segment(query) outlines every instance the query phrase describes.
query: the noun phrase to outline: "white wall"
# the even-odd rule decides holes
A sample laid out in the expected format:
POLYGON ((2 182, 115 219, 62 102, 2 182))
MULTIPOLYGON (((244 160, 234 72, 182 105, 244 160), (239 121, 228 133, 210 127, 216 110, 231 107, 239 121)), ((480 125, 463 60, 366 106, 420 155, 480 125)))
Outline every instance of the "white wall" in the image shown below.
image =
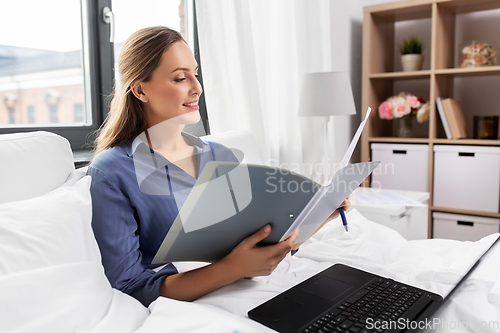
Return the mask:
MULTIPOLYGON (((362 43, 363 7, 383 3, 393 2, 395 1, 368 0, 342 1, 338 0, 330 2, 331 19, 330 31, 332 40, 331 51, 331 66, 333 71, 348 71, 350 74, 352 88, 357 112, 356 116, 345 116, 334 119, 334 137, 332 141, 335 142, 336 159, 340 159, 346 150, 361 120, 361 87, 362 65, 362 43)), ((360 146, 359 144, 352 158, 353 162, 360 161, 360 146)))

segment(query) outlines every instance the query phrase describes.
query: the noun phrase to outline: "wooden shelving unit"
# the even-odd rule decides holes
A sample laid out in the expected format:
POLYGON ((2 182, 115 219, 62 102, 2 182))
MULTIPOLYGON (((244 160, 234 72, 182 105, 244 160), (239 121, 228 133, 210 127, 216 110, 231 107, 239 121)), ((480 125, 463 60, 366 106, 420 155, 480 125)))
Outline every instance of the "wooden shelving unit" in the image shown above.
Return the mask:
MULTIPOLYGON (((468 68, 455 68, 456 48, 455 41, 456 15, 500 8, 500 0, 415 0, 395 2, 365 7, 363 24, 362 119, 368 107, 372 108, 374 114, 370 117, 361 139, 361 161, 370 161, 370 144, 375 142, 380 143, 429 144, 428 188, 430 193, 429 206, 429 239, 432 235, 432 212, 437 211, 500 218, 500 213, 487 213, 446 208, 433 206, 433 186, 434 144, 459 145, 500 146, 500 140, 447 140, 435 104, 436 97, 453 97, 455 77, 465 77, 500 76, 500 66, 468 68), (417 80, 428 86, 428 98, 431 103, 431 110, 428 125, 428 134, 424 137, 405 139, 393 137, 393 121, 381 120, 376 111, 381 102, 398 92, 394 91, 395 84, 399 81, 410 81, 417 80), (394 72, 396 59, 394 51, 396 47, 395 38, 396 23, 401 21, 429 19, 431 23, 430 48, 430 68, 411 72, 394 72)), ((365 182, 365 186, 370 184, 365 182)))

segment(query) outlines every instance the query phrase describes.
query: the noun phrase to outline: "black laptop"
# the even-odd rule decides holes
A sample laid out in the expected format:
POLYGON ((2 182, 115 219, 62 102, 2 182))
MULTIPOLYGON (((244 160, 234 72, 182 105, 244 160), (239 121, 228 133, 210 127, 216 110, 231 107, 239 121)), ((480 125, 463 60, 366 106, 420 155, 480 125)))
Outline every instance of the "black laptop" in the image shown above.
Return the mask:
POLYGON ((398 332, 415 331, 424 327, 424 323, 429 321, 436 312, 451 296, 472 272, 486 254, 500 240, 500 236, 476 262, 447 296, 444 300, 440 295, 383 277, 341 264, 336 264, 273 298, 248 312, 250 318, 280 332, 322 333, 333 332, 365 333, 370 332, 398 332))

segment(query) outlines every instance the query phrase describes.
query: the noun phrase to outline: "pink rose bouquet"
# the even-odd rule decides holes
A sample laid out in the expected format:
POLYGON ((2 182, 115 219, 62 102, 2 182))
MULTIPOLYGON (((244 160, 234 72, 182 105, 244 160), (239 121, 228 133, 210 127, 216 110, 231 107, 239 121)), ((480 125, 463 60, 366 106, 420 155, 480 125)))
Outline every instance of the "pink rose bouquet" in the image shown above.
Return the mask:
POLYGON ((379 117, 382 119, 387 119, 389 120, 397 118, 401 118, 408 115, 413 116, 417 115, 417 121, 421 123, 429 119, 430 109, 430 104, 420 97, 404 92, 389 98, 380 104, 378 108, 379 117))

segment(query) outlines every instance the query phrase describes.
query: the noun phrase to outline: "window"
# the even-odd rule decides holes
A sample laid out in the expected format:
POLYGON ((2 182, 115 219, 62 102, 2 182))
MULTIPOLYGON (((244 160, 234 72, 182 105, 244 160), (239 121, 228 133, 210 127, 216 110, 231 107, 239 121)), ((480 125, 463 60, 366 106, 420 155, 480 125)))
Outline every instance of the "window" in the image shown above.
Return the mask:
MULTIPOLYGON (((122 46, 126 39, 134 32, 142 28, 159 25, 166 26, 175 30, 179 31, 190 46, 192 50, 197 50, 195 35, 194 14, 194 2, 191 0, 145 0, 141 1, 141 6, 136 5, 136 0, 116 0, 112 2, 115 21, 114 68, 114 74, 118 73, 118 56, 122 46)), ((200 105, 200 111, 202 120, 197 124, 191 125, 187 125, 184 130, 196 135, 203 135, 207 133, 205 124, 207 123, 206 111, 204 109, 204 96, 203 99, 203 105, 200 105)), ((200 65, 199 57, 197 60, 200 65)))
POLYGON ((49 115, 50 123, 58 123, 58 110, 57 105, 49 105, 49 115))
MULTIPOLYGON (((0 35, 0 134, 26 131, 45 130, 59 134, 69 139, 73 149, 78 150, 85 147, 90 134, 98 129, 109 111, 109 96, 113 89, 115 59, 125 39, 134 31, 147 26, 164 25, 181 31, 192 47, 196 48, 193 16, 193 0, 143 0, 138 7, 136 0, 18 0, 10 2, 0 23, 0 31, 10 32, 0 35), (115 20, 115 43, 110 43, 110 25, 103 20, 104 7, 112 8, 115 20), (25 29, 26 25, 37 29, 25 29), (23 13, 22 17, 15 13, 23 13)), ((200 111, 206 123, 206 116, 200 103, 200 111)))
POLYGON ((8 123, 11 124, 15 124, 15 111, 14 107, 8 107, 8 123))
POLYGON ((82 104, 75 104, 74 107, 74 121, 75 123, 82 122, 84 121, 83 106, 82 104))
POLYGON ((74 149, 80 149, 88 132, 94 129, 99 121, 91 107, 89 89, 89 58, 88 45, 83 47, 88 35, 88 0, 48 0, 44 1, 30 0, 10 1, 0 21, 0 31, 9 32, 0 34, 0 97, 3 96, 4 103, 0 104, 0 115, 5 112, 8 103, 15 102, 17 111, 16 126, 9 126, 10 120, 0 116, 0 133, 8 133, 24 131, 45 130, 61 134, 69 139, 74 149), (84 112, 88 114, 85 118, 88 122, 76 124, 73 120, 73 105, 78 103, 85 105, 84 112), (24 13, 20 17, 17 13, 24 13))
MULTIPOLYGON (((80 0, 49 0, 45 1, 27 0, 17 0, 9 3, 9 10, 13 13, 23 13, 23 16, 11 15, 5 15, 0 22, 0 31, 10 31, 0 35, 0 94, 18 94, 17 103, 21 109, 27 109, 28 104, 39 112, 43 111, 44 99, 61 99, 60 113, 72 113, 71 106, 77 102, 83 103, 84 95, 84 83, 82 53, 82 30, 80 4, 80 0), (26 26, 36 27, 36 32, 32 29, 25 29, 26 26), (47 10, 56 7, 57 11, 47 10)), ((29 124, 37 118, 41 127, 49 125, 43 122, 44 117, 35 113, 33 117, 27 116, 19 118, 19 125, 29 124)), ((63 116, 61 124, 72 125, 71 117, 63 116)), ((6 124, 0 121, 0 126, 6 124)))
POLYGON ((28 123, 32 124, 36 123, 35 110, 34 106, 30 105, 29 107, 28 105, 28 123))

